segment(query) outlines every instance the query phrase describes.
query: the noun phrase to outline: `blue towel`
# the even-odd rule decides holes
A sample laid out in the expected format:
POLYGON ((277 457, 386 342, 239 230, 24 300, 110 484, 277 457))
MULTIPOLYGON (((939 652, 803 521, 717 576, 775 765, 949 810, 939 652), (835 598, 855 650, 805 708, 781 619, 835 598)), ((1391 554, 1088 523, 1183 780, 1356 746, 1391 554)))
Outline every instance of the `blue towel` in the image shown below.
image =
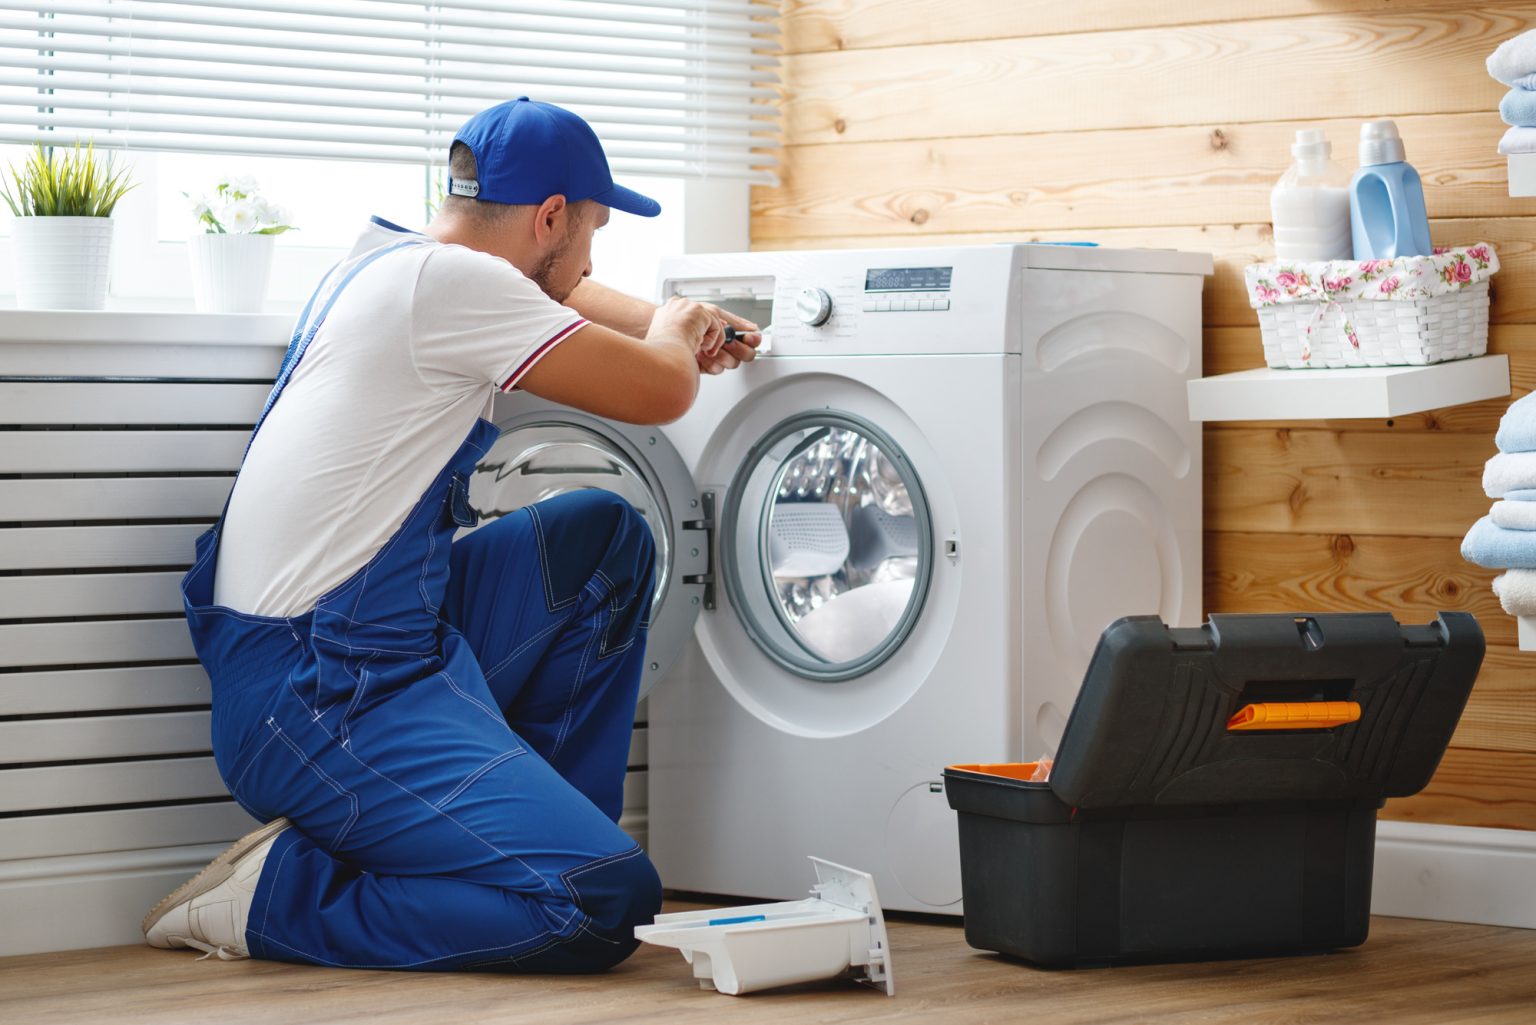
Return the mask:
POLYGON ((1501 417, 1495 440, 1498 450, 1506 453, 1536 451, 1536 392, 1532 392, 1512 403, 1501 417))
POLYGON ((1504 500, 1515 501, 1536 501, 1536 489, 1525 489, 1508 491, 1502 496, 1504 500))
POLYGON ((1499 113, 1505 123, 1516 126, 1536 126, 1536 91, 1520 88, 1515 88, 1510 90, 1500 102, 1499 113))
POLYGON ((1487 568, 1510 569, 1536 569, 1536 531, 1528 531, 1505 529, 1494 524, 1489 516, 1484 516, 1475 523, 1462 542, 1461 551, 1465 560, 1487 568))

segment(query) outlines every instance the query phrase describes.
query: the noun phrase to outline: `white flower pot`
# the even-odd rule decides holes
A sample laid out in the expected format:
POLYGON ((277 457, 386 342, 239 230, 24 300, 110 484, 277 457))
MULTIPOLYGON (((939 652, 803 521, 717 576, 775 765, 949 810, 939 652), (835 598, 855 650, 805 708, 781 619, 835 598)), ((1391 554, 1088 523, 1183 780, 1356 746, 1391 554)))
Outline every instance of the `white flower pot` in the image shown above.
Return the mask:
POLYGON ((266 297, 275 240, 274 235, 229 233, 193 235, 188 248, 196 309, 201 312, 232 313, 260 313, 266 297))
POLYGON ((67 216, 22 216, 11 221, 16 271, 17 304, 19 308, 100 310, 104 307, 108 284, 113 223, 111 217, 67 216))

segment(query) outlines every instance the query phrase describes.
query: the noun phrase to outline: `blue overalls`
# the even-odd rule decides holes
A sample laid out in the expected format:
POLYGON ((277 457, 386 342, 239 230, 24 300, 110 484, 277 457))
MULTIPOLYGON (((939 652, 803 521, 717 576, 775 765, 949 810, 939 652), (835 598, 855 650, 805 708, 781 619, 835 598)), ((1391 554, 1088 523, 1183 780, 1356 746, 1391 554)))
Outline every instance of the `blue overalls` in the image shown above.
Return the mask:
MULTIPOLYGON (((597 490, 568 494, 503 517, 455 542, 453 535, 476 518, 468 505, 467 479, 499 433, 481 418, 393 535, 368 564, 298 617, 253 616, 211 603, 221 520, 197 540, 196 561, 181 585, 194 645, 212 681, 212 745, 222 778, 239 804, 261 821, 286 814, 296 826, 280 834, 266 859, 247 923, 247 945, 255 957, 346 967, 581 972, 610 968, 634 951, 633 926, 650 921, 661 905, 660 882, 645 853, 617 826, 655 572, 653 541, 644 520, 619 497, 597 490)), ((362 257, 323 301, 324 281, 301 316, 257 432, 342 290, 373 261, 425 240, 418 236, 362 257)))

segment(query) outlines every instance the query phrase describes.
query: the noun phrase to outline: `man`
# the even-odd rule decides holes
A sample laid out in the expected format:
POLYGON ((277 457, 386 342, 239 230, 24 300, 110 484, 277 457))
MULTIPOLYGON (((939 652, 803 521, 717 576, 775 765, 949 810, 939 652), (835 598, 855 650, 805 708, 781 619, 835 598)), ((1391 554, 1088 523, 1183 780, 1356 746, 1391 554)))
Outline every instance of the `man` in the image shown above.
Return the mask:
POLYGON ((690 408, 701 372, 720 373, 754 357, 755 326, 711 307, 676 299, 659 308, 589 282, 591 237, 614 210, 654 217, 659 204, 613 183, 598 139, 578 116, 524 97, 476 115, 457 135, 450 154, 450 195, 424 235, 375 219, 346 259, 329 273, 306 308, 220 523, 202 537, 183 587, 190 630, 213 685, 213 750, 224 781, 242 807, 270 824, 242 839, 148 914, 143 929, 151 945, 337 966, 573 972, 604 970, 634 950, 633 927, 658 911, 661 885, 645 854, 617 826, 653 583, 654 548, 644 520, 620 499, 601 490, 568 494, 504 517, 455 542, 454 533, 476 519, 467 502, 467 479, 498 433, 487 419, 495 389, 517 388, 600 415, 643 424, 671 421, 690 408), (725 344, 726 323, 746 333, 725 344))

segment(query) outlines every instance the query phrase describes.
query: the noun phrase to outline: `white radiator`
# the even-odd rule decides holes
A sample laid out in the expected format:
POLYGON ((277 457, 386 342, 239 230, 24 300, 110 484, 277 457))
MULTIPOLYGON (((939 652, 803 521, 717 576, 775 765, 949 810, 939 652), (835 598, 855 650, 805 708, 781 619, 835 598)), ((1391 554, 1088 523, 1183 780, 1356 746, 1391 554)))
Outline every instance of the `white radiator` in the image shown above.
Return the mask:
MULTIPOLYGON (((0 955, 139 942, 138 921, 146 910, 254 823, 228 797, 209 755, 209 682, 195 658, 181 612, 178 582, 191 560, 193 541, 218 514, 286 344, 289 324, 283 317, 0 311, 0 955)), ((644 843, 645 729, 636 730, 623 824, 644 843)))

